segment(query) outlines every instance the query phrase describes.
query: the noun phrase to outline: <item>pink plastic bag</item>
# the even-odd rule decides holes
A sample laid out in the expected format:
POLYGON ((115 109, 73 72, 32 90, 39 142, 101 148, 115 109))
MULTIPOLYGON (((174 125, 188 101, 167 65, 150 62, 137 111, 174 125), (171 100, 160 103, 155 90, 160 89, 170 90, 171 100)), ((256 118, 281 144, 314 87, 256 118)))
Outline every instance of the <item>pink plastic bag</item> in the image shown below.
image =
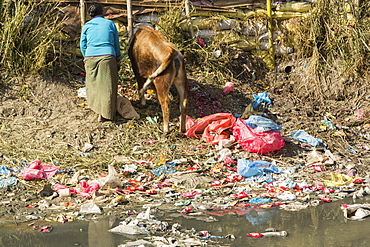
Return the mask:
POLYGON ((250 152, 259 153, 265 153, 281 149, 285 144, 284 140, 279 132, 272 131, 260 132, 255 132, 254 129, 245 124, 245 120, 238 118, 233 127, 233 134, 235 138, 238 142, 242 148, 250 152))
POLYGON ((100 188, 100 185, 97 183, 92 183, 88 184, 86 181, 81 181, 80 184, 81 188, 82 188, 84 193, 86 193, 90 194, 96 191, 100 188))
POLYGON ((52 165, 41 165, 41 161, 40 160, 36 160, 32 162, 25 168, 20 172, 19 176, 25 179, 26 180, 30 180, 35 178, 44 179, 48 179, 55 175, 55 174, 59 169, 60 167, 52 165))
POLYGON ((235 84, 231 82, 227 82, 224 87, 223 89, 223 93, 226 95, 228 95, 233 89, 234 85, 235 84))
POLYGON ((202 137, 207 143, 217 144, 219 140, 226 139, 228 138, 228 134, 223 130, 230 128, 234 125, 236 118, 232 114, 226 113, 218 113, 207 116, 195 121, 189 117, 187 117, 187 124, 186 122, 187 130, 185 135, 189 137, 197 137, 196 133, 203 132, 202 137))

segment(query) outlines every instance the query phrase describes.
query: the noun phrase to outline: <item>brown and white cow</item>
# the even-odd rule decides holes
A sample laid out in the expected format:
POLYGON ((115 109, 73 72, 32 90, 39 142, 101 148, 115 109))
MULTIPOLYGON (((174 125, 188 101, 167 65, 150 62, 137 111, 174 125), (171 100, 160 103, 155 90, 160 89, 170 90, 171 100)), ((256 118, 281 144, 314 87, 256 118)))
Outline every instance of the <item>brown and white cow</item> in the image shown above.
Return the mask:
POLYGON ((142 105, 146 105, 144 94, 149 84, 153 82, 155 86, 157 96, 162 109, 163 120, 164 124, 163 129, 164 134, 169 133, 169 120, 170 114, 169 101, 169 91, 172 84, 174 84, 178 92, 179 98, 179 106, 181 115, 180 120, 180 131, 185 133, 185 122, 187 110, 187 95, 188 91, 187 80, 183 56, 177 48, 163 36, 158 32, 148 27, 140 27, 132 37, 129 46, 128 53, 131 63, 138 85, 139 98, 142 105))

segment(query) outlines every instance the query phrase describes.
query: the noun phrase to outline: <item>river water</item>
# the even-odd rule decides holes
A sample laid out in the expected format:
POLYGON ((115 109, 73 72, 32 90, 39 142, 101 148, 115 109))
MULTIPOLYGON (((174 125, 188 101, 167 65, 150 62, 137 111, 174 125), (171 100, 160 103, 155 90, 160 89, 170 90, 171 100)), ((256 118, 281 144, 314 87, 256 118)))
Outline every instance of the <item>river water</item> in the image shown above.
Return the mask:
MULTIPOLYGON (((187 229, 194 228, 198 231, 208 230, 215 236, 224 236, 232 233, 236 239, 221 239, 219 246, 293 246, 297 247, 338 246, 355 247, 370 246, 370 218, 360 221, 346 220, 340 207, 341 204, 364 203, 369 203, 370 198, 366 198, 355 201, 349 198, 329 203, 325 203, 299 211, 286 211, 278 208, 251 210, 239 210, 235 212, 229 212, 223 216, 213 216, 220 221, 210 223, 181 217, 172 218, 172 223, 177 222, 187 229), (253 232, 263 232, 268 228, 274 228, 279 231, 283 230, 288 233, 288 237, 273 237, 251 238, 245 234, 253 232)), ((102 217, 98 220, 82 221, 75 221, 65 224, 53 222, 34 222, 38 224, 49 224, 53 225, 53 230, 48 233, 32 230, 28 224, 10 225, 4 225, 0 227, 0 246, 34 246, 60 247, 79 246, 102 247, 115 247, 130 240, 134 241, 137 236, 128 236, 111 233, 106 230, 118 225, 119 221, 116 217, 102 217)))

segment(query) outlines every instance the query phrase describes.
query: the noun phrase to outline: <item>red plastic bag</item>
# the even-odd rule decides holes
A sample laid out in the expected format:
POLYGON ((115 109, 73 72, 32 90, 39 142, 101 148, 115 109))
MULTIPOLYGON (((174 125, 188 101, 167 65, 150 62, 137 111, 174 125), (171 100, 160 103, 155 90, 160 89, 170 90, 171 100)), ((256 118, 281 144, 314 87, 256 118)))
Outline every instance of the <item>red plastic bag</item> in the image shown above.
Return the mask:
POLYGON ((196 133, 203 132, 202 137, 207 143, 217 144, 219 140, 225 139, 229 138, 228 137, 227 133, 223 131, 230 128, 235 124, 236 118, 232 114, 226 113, 218 113, 207 116, 195 121, 189 117, 187 117, 187 124, 186 122, 187 130, 185 135, 189 137, 197 137, 196 133))
POLYGON ((238 142, 242 148, 250 152, 259 153, 265 153, 281 149, 285 144, 284 140, 280 134, 280 133, 275 131, 255 132, 253 128, 251 128, 247 125, 243 119, 238 118, 234 124, 233 129, 233 134, 235 138, 238 142))

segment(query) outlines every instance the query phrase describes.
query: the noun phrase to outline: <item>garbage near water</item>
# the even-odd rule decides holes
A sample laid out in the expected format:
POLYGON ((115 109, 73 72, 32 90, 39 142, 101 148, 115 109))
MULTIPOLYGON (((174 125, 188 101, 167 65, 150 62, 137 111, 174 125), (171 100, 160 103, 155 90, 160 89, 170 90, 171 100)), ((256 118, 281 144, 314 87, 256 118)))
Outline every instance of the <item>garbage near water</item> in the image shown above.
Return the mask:
MULTIPOLYGON (((211 242, 217 246, 217 241, 228 241, 232 239, 228 232, 221 234, 213 234, 206 229, 183 229, 175 220, 180 218, 210 223, 219 221, 219 217, 230 215, 245 216, 252 226, 258 226, 274 218, 282 210, 290 212, 306 210, 312 207, 346 198, 361 198, 370 194, 369 177, 363 172, 359 175, 358 167, 349 162, 347 158, 339 155, 325 146, 325 138, 318 144, 317 139, 304 132, 297 132, 293 136, 285 133, 282 127, 266 116, 250 115, 244 119, 228 113, 219 113, 195 120, 188 128, 189 139, 196 137, 201 133, 204 137, 192 151, 201 155, 177 155, 175 159, 169 159, 163 154, 155 160, 149 156, 139 155, 137 159, 132 156, 115 155, 110 162, 106 162, 104 169, 94 171, 83 168, 59 166, 60 162, 36 159, 30 162, 22 161, 21 167, 7 164, 1 167, 1 175, 4 186, 9 192, 2 192, 5 197, 0 202, 8 207, 15 203, 10 192, 22 185, 36 186, 35 197, 24 198, 24 207, 31 211, 26 214, 16 214, 15 218, 18 223, 45 220, 52 223, 43 228, 34 227, 42 232, 57 231, 51 224, 55 222, 67 224, 77 220, 92 220, 105 215, 120 214, 121 223, 111 228, 109 232, 143 238, 154 246, 163 246, 173 244, 203 245, 211 242), (302 148, 302 152, 297 159, 285 159, 263 152, 254 152, 243 147, 243 141, 234 136, 238 120, 244 126, 255 130, 254 134, 275 132, 280 136, 284 144, 274 152, 280 152, 289 146, 295 145, 302 148), (171 216, 159 217, 163 211, 172 211, 171 216)), ((341 205, 346 218, 355 220, 367 218, 370 212, 367 205, 341 205)), ((251 237, 290 237, 285 230, 267 231, 251 232, 251 237)), ((135 146, 137 151, 160 143, 159 139, 150 138, 135 146)), ((180 152, 176 147, 168 150, 180 152)), ((82 148, 95 146, 83 144, 82 148)), ((84 152, 94 152, 93 148, 84 152)))
MULTIPOLYGON (((227 233, 222 237, 201 229, 181 230, 178 224, 157 219, 154 212, 170 209, 178 213, 172 215, 173 219, 180 217, 207 222, 217 222, 217 218, 230 214, 245 215, 247 220, 256 227, 275 216, 278 210, 298 211, 348 197, 360 198, 370 194, 369 176, 358 176, 354 166, 346 165, 345 159, 327 148, 323 139, 313 137, 303 130, 294 130, 288 135, 283 132, 283 128, 265 115, 250 115, 238 118, 229 113, 218 113, 194 120, 188 116, 186 138, 197 138, 200 134, 206 146, 199 144, 195 150, 203 154, 195 156, 177 156, 177 159, 169 159, 163 154, 157 159, 138 159, 128 156, 115 156, 110 164, 107 164, 104 173, 93 174, 87 170, 71 167, 60 168, 55 160, 52 164, 37 159, 28 163, 23 161, 22 167, 2 165, 1 170, 3 188, 10 190, 20 184, 36 184, 40 181, 46 182, 37 194, 45 199, 33 202, 25 198, 26 207, 34 211, 32 215, 16 215, 17 222, 26 222, 44 219, 51 221, 67 223, 76 220, 110 214, 141 205, 144 212, 127 211, 119 225, 109 229, 111 233, 150 237, 149 242, 155 246, 159 246, 172 243, 202 245, 206 241, 221 239, 227 239, 227 233), (264 154, 279 151, 292 143, 304 149, 299 159, 293 159, 288 162, 264 154), (165 237, 170 232, 176 238, 171 240, 165 237), (252 135, 245 135, 241 128, 246 128, 252 135), (63 215, 56 213, 61 210, 69 213, 63 215)), ((369 215, 368 204, 341 206, 347 219, 363 219, 369 215)), ((270 107, 271 103, 267 93, 255 94, 251 112, 270 107)), ((269 231, 247 234, 251 237, 289 237, 286 231, 269 231)), ((135 151, 145 148, 145 145, 157 145, 157 140, 149 139, 134 147, 135 151)), ((85 142, 82 152, 93 152, 94 145, 85 142)), ((12 200, 2 200, 3 205, 13 205, 12 200)))
MULTIPOLYGON (((331 168, 340 158, 335 156, 327 149, 323 152, 316 148, 312 142, 312 151, 306 152, 304 158, 297 163, 289 164, 265 156, 263 160, 249 160, 242 158, 248 154, 241 146, 231 140, 231 144, 218 151, 214 145, 210 153, 211 158, 205 157, 204 161, 185 158, 177 160, 167 160, 163 156, 156 165, 152 160, 136 160, 129 157, 116 157, 115 159, 124 162, 119 171, 111 165, 106 166, 108 173, 102 176, 85 177, 82 170, 72 170, 69 174, 53 165, 41 165, 42 160, 35 160, 18 171, 13 168, 2 166, 4 176, 19 174, 18 179, 24 179, 23 183, 30 183, 35 178, 50 180, 54 185, 44 187, 42 191, 47 196, 44 202, 39 201, 37 206, 32 204, 26 206, 35 210, 44 208, 51 212, 59 209, 78 211, 77 215, 85 216, 89 214, 96 215, 109 213, 118 208, 122 209, 131 204, 141 204, 151 202, 144 212, 138 214, 134 212, 117 226, 109 230, 111 233, 152 236, 151 244, 158 246, 175 241, 189 241, 193 244, 202 245, 205 240, 224 238, 204 231, 200 235, 193 232, 179 231, 174 224, 158 220, 151 213, 151 209, 157 210, 166 205, 172 205, 178 212, 178 217, 187 217, 209 222, 216 220, 210 215, 221 216, 233 212, 239 215, 247 215, 247 219, 255 226, 268 219, 265 215, 275 208, 290 211, 302 210, 346 197, 361 197, 370 194, 370 188, 367 184, 368 178, 359 177, 348 172, 344 174, 331 168), (174 241, 153 235, 164 234, 170 231, 178 235, 174 241), (311 180, 306 173, 328 173, 320 180, 311 180), (137 164, 142 163, 154 168, 145 173, 139 172, 137 164), (64 185, 56 182, 67 176, 74 178, 64 185), (30 177, 30 169, 34 169, 36 176, 30 177), (315 166, 326 169, 311 169, 315 166)), ((369 205, 341 205, 347 219, 361 219, 370 215, 369 205)), ((258 116, 251 116, 247 122, 255 128, 261 128, 261 131, 271 131, 270 127, 280 131, 276 124, 258 116)), ((259 233, 247 233, 251 237, 290 237, 285 231, 267 231, 259 233)), ((36 220, 44 216, 33 216, 17 216, 17 222, 36 220)), ((229 127, 237 121, 232 115, 214 115, 221 116, 222 121, 232 119, 229 127)), ((56 217, 55 221, 68 222, 67 218, 56 217)), ((17 180, 6 185, 11 188, 16 185, 17 180)), ((211 122, 205 121, 203 126, 215 125, 211 122)), ((299 138, 299 141, 309 141, 305 133, 305 139, 299 138)), ((215 132, 222 133, 225 127, 218 131, 216 126, 215 132)), ((5 204, 12 204, 4 201, 5 204)))

